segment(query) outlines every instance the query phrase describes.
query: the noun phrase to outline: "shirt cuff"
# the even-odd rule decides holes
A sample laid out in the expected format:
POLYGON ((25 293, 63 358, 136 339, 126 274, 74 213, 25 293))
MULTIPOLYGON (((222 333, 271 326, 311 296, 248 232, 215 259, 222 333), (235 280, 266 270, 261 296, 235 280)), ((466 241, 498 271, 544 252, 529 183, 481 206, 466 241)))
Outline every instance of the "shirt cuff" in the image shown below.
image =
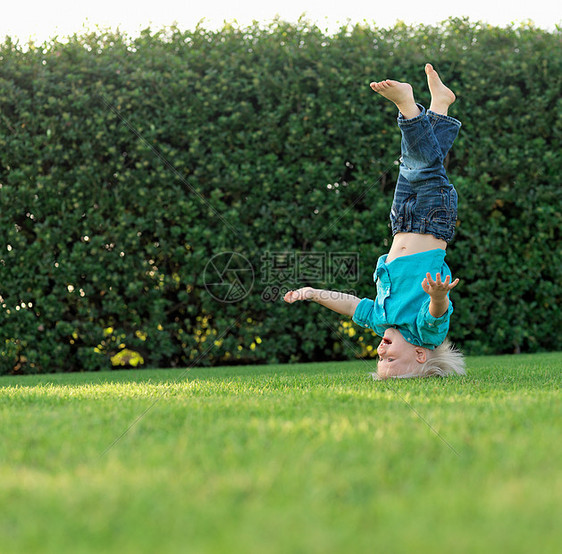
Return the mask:
POLYGON ((429 311, 429 307, 430 299, 428 299, 424 308, 425 316, 424 318, 429 327, 439 327, 444 323, 449 321, 450 317, 453 312, 453 303, 449 300, 449 306, 446 312, 441 316, 437 318, 431 315, 429 311))
POLYGON ((364 297, 358 304, 352 318, 355 323, 364 327, 370 327, 370 322, 372 318, 372 314, 374 306, 374 301, 370 299, 364 297))

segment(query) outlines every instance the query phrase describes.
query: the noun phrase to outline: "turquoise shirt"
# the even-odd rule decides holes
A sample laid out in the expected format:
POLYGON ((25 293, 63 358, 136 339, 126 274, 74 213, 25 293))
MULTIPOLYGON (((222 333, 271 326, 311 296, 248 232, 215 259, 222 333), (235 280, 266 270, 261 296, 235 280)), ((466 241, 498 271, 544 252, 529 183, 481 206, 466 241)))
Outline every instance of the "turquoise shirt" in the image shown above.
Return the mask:
POLYGON ((360 301, 353 316, 353 321, 360 325, 374 330, 379 336, 383 336, 386 329, 390 327, 397 328, 407 342, 433 350, 445 340, 449 327, 450 316, 454 310, 450 301, 448 310, 443 316, 436 318, 429 313, 430 296, 423 290, 422 283, 428 271, 435 280, 436 272, 441 274, 442 281, 452 273, 445 261, 446 251, 440 248, 428 251, 396 258, 386 265, 387 254, 379 258, 373 277, 376 284, 377 295, 375 300, 365 298, 360 301))

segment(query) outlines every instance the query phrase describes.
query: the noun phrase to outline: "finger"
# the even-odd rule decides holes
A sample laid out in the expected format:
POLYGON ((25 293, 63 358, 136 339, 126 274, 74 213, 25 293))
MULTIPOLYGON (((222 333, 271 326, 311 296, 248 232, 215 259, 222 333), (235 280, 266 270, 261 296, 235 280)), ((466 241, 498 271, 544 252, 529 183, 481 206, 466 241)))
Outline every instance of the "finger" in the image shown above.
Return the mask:
POLYGON ((430 273, 427 273, 426 276, 426 278, 430 286, 435 286, 436 284, 432 277, 430 273))
POLYGON ((288 300, 286 300, 290 303, 293 303, 299 300, 299 296, 298 291, 289 291, 288 296, 288 300))
POLYGON ((441 276, 439 272, 436 275, 436 283, 439 287, 440 286, 442 285, 441 276))
POLYGON ((429 293, 430 289, 429 284, 426 277, 426 279, 422 280, 422 283, 421 283, 423 290, 427 293, 429 293))
POLYGON ((451 276, 447 275, 445 280, 443 284, 446 286, 448 286, 450 282, 450 277, 451 276))
POLYGON ((457 278, 449 285, 449 290, 451 290, 455 287, 456 287, 460 280, 461 279, 457 278))

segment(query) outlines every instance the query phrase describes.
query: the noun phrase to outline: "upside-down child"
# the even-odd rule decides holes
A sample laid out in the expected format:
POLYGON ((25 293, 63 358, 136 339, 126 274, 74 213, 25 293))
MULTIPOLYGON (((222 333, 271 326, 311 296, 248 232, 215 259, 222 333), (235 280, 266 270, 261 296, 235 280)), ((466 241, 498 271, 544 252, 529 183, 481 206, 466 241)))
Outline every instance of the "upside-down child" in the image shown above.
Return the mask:
POLYGON ((398 125, 402 133, 400 170, 390 215, 393 239, 389 253, 379 258, 374 275, 377 294, 375 300, 358 298, 349 294, 306 287, 287 292, 284 299, 288 304, 300 300, 312 300, 338 313, 350 316, 357 324, 371 329, 383 338, 378 347, 377 378, 425 377, 431 375, 464 374, 463 354, 453 348, 446 338, 453 309, 448 293, 458 284, 459 279, 451 280, 451 272, 445 261, 446 249, 454 234, 457 212, 457 195, 445 172, 443 162, 459 131, 462 123, 448 115, 448 109, 455 100, 455 94, 444 85, 431 64, 426 64, 425 69, 432 102, 428 111, 414 100, 411 84, 390 80, 371 83, 372 89, 395 104, 399 111, 398 125))

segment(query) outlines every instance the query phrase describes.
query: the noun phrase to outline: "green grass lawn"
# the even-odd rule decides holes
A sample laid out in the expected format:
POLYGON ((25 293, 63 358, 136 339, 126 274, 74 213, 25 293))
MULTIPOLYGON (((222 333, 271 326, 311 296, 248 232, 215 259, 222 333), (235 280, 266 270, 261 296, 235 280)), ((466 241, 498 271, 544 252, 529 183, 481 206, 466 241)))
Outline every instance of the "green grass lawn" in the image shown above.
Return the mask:
POLYGON ((561 395, 562 354, 468 358, 468 377, 458 378, 373 382, 364 362, 217 368, 213 369, 138 371, 0 378, 0 552, 5 553, 177 553, 219 553, 506 552, 559 552, 562 536, 560 517, 562 506, 561 395))

